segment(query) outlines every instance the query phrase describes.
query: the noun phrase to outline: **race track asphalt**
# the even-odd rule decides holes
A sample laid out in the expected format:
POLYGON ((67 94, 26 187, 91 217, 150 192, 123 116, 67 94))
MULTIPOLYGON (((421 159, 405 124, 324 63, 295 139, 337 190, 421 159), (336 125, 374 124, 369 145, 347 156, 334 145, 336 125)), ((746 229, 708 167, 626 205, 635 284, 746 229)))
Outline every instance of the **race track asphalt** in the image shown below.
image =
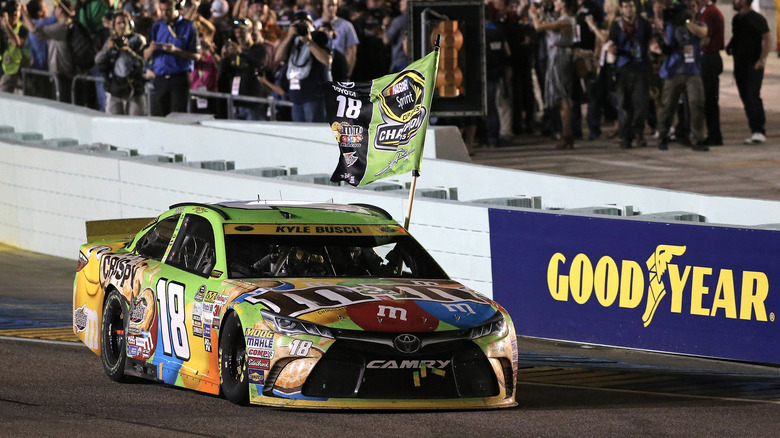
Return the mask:
POLYGON ((70 327, 72 278, 75 272, 75 261, 40 255, 0 245, 0 364, 0 436, 50 437, 161 436, 399 437, 404 436, 445 437, 464 436, 468 437, 695 436, 775 436, 780 425, 780 380, 774 368, 748 364, 740 365, 610 349, 597 349, 522 339, 517 408, 487 411, 405 412, 337 411, 299 411, 254 407, 238 407, 218 397, 150 382, 123 384, 111 382, 102 370, 100 358, 74 339, 70 327), (19 335, 19 320, 28 322, 19 335))

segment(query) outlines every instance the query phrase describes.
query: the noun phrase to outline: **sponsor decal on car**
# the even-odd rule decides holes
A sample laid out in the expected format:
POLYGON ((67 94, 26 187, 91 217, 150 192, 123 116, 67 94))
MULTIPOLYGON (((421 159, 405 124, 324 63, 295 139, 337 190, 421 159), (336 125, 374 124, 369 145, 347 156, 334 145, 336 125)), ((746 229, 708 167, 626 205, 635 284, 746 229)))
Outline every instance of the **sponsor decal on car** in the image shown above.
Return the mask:
POLYGON ((252 368, 248 368, 249 383, 264 385, 264 370, 260 369, 252 368))
POLYGON ((88 322, 88 317, 85 309, 87 304, 85 304, 75 310, 73 319, 74 325, 77 329, 79 333, 86 329, 88 322))
POLYGON ((430 360, 372 360, 367 363, 366 368, 371 369, 413 369, 422 367, 426 367, 436 369, 444 369, 450 364, 451 360, 438 360, 432 359, 430 360))
POLYGON ((202 319, 204 324, 211 324, 213 319, 214 305, 215 304, 205 303, 204 301, 202 309, 202 319))
POLYGON ((247 355, 251 358, 258 358, 273 359, 275 354, 274 350, 265 349, 257 348, 247 348, 247 355))
POLYGON ((278 225, 254 224, 250 227, 238 224, 225 224, 225 234, 245 234, 268 235, 366 235, 373 236, 404 235, 408 233, 399 225, 309 225, 305 224, 293 225, 278 225))
POLYGON ((206 287, 205 285, 202 285, 199 289, 195 296, 194 295, 194 300, 197 302, 202 302, 204 298, 206 287))
POLYGON ((251 368, 256 368, 264 370, 270 370, 270 359, 258 358, 250 357, 248 361, 247 366, 251 368))

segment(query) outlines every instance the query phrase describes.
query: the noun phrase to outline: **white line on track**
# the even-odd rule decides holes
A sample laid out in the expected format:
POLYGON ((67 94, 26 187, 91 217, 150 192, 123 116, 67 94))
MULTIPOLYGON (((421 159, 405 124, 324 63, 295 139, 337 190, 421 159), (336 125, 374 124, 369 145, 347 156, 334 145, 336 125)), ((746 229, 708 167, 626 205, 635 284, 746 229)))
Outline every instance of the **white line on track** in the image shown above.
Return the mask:
POLYGON ((73 346, 77 346, 84 345, 79 342, 73 341, 67 341, 51 340, 34 338, 30 338, 11 336, 0 336, 0 340, 6 340, 28 342, 40 343, 73 346))
POLYGON ((595 158, 580 156, 576 157, 571 157, 572 160, 576 160, 592 162, 599 163, 621 167, 634 168, 657 171, 669 171, 676 170, 675 168, 656 166, 652 166, 629 162, 623 161, 606 160, 595 158))

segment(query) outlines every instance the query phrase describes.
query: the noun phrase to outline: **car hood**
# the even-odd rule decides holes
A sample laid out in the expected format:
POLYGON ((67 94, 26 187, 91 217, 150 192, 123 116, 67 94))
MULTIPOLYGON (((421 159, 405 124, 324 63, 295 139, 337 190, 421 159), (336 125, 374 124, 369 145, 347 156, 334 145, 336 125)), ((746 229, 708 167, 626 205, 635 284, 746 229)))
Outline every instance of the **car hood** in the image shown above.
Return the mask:
POLYGON ((493 316, 497 310, 495 303, 461 284, 450 280, 366 279, 334 279, 330 278, 271 281, 246 282, 258 288, 242 296, 240 300, 251 305, 260 305, 277 314, 292 317, 335 328, 385 332, 393 331, 426 332, 470 328, 481 324, 493 316))

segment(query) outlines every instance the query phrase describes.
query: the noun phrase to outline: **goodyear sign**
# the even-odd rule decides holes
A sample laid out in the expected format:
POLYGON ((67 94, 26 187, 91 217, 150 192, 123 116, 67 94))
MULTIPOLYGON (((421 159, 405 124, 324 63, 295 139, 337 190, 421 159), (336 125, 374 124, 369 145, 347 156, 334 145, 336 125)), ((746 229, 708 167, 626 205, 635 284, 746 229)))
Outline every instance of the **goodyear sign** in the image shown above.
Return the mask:
POLYGON ((494 298, 505 306, 512 316, 520 335, 750 361, 780 363, 780 354, 773 346, 778 339, 775 316, 780 307, 780 232, 676 223, 672 224, 619 219, 558 215, 548 213, 490 210, 490 227, 494 298))

